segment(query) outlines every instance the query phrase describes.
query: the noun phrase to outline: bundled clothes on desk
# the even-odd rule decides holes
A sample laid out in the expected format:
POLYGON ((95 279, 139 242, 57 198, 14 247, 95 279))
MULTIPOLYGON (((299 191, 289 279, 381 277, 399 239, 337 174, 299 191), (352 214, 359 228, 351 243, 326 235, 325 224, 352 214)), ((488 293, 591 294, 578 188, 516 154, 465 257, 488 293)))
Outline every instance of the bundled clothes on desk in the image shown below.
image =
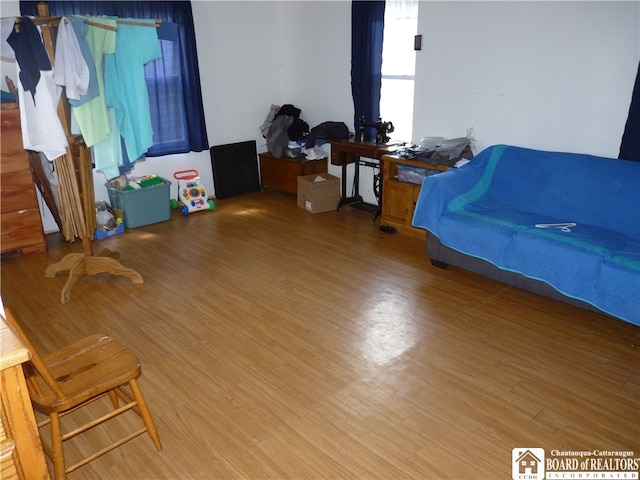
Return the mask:
MULTIPOLYGON (((103 172, 108 179, 120 175, 119 167, 137 161, 153 144, 153 140, 148 92, 143 68, 148 62, 162 57, 159 39, 160 29, 137 25, 120 24, 116 17, 93 17, 73 16, 61 18, 56 41, 56 66, 52 72, 45 49, 38 29, 30 18, 22 17, 19 31, 14 28, 7 41, 16 53, 20 75, 19 89, 22 112, 21 117, 25 149, 44 152, 50 161, 64 154, 67 141, 57 113, 57 104, 60 96, 61 86, 65 86, 73 114, 72 123, 82 135, 87 146, 92 147, 96 169, 103 172), (31 92, 32 99, 25 98, 24 91, 31 92)), ((174 39, 177 25, 171 24, 161 30, 171 35, 168 39, 174 39)), ((155 27, 155 21, 125 19, 129 21, 148 23, 150 27, 155 27)))
POLYGON ((260 128, 267 142, 267 149, 277 158, 281 158, 287 153, 289 141, 298 141, 304 138, 309 132, 309 127, 307 123, 300 118, 301 110, 291 104, 286 104, 280 107, 272 104, 268 117, 260 128))
MULTIPOLYGON (((347 125, 343 122, 328 121, 323 122, 309 130, 308 124, 300 119, 301 110, 289 103, 282 106, 272 105, 267 117, 259 129, 267 142, 267 148, 277 159, 287 155, 290 141, 299 142, 299 145, 303 145, 305 150, 313 149, 320 139, 335 138, 349 138, 350 134, 347 125)), ((312 159, 325 157, 317 157, 312 154, 312 159)))

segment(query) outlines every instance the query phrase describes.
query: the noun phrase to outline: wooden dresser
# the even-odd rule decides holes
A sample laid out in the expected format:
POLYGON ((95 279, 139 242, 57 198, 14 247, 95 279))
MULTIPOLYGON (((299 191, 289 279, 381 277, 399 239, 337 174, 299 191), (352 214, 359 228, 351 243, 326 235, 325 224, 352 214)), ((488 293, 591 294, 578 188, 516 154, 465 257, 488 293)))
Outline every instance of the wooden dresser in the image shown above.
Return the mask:
POLYGON ((399 170, 403 168, 412 169, 417 172, 424 171, 423 173, 439 173, 448 169, 445 165, 432 165, 416 160, 405 159, 392 155, 383 155, 382 160, 382 218, 387 224, 396 228, 398 232, 410 235, 422 239, 426 239, 426 230, 412 227, 412 221, 416 204, 421 188, 421 182, 413 183, 402 179, 399 170))
POLYGON ((328 164, 326 158, 315 160, 309 160, 304 157, 287 157, 277 158, 269 152, 259 153, 260 165, 261 188, 271 188, 282 191, 295 194, 297 193, 297 177, 319 173, 327 173, 328 164))
MULTIPOLYGON (((33 410, 31 404, 22 368, 22 364, 30 359, 30 352, 7 324, 4 319, 0 316, 0 410, 1 414, 0 429, 0 477, 4 480, 15 479, 42 480, 50 478, 45 459, 33 410)), ((6 315, 12 315, 7 310, 6 315)))
POLYGON ((1 149, 0 178, 0 246, 2 253, 16 250, 21 254, 26 254, 46 251, 47 247, 33 179, 29 165, 28 154, 23 148, 19 109, 1 109, 1 149))

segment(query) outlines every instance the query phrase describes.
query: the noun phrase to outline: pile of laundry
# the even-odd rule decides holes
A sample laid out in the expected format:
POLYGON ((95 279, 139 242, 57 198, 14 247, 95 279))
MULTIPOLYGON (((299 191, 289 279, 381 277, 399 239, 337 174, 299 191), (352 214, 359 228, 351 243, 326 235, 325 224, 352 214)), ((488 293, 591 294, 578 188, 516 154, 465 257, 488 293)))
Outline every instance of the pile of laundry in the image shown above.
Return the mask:
POLYGON ((326 157, 326 153, 318 147, 324 143, 324 139, 335 138, 347 138, 351 135, 345 123, 329 121, 320 124, 310 129, 308 124, 300 118, 301 110, 290 103, 282 106, 272 105, 268 114, 260 129, 263 136, 266 140, 268 149, 276 158, 304 156, 308 159, 312 160, 326 157))

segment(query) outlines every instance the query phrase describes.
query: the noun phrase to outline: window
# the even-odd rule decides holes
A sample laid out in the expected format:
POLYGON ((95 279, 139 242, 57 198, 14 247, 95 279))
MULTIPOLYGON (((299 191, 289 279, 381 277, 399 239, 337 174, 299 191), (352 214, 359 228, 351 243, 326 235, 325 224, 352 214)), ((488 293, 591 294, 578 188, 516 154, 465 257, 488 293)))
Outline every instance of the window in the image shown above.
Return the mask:
POLYGON ((415 35, 417 31, 418 5, 418 0, 386 0, 384 24, 384 34, 382 60, 382 80, 380 106, 380 110, 383 121, 391 121, 394 126, 394 132, 390 135, 392 139, 412 142, 413 112, 416 56, 413 48, 415 35))
MULTIPOLYGON (((200 82, 191 1, 155 1, 151 2, 135 1, 122 2, 114 1, 49 0, 47 3, 52 16, 71 15, 106 15, 124 18, 160 19, 166 22, 165 26, 174 23, 177 27, 174 40, 161 40, 162 58, 151 62, 145 66, 145 76, 149 93, 154 145, 147 151, 146 156, 157 156, 206 150, 209 148, 205 124, 200 82)), ((20 0, 21 15, 38 15, 38 0, 20 0)))
POLYGON ((185 152, 189 150, 186 118, 182 96, 180 61, 179 53, 176 42, 160 40, 162 55, 162 66, 156 60, 145 65, 145 74, 150 100, 150 108, 154 135, 153 140, 154 144, 149 150, 148 155, 161 155, 166 152, 172 153, 177 152, 185 152))

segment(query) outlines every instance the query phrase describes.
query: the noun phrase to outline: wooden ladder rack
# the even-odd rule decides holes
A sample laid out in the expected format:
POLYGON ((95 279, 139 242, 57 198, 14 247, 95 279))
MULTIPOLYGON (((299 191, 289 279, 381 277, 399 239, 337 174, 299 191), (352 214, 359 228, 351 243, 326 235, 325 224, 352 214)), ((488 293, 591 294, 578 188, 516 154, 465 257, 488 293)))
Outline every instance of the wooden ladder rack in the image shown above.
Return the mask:
MULTIPOLYGON (((59 262, 49 265, 45 272, 46 277, 54 277, 60 272, 69 271, 69 275, 61 294, 62 304, 69 302, 73 286, 85 275, 93 276, 103 272, 128 277, 136 284, 143 284, 143 278, 137 271, 123 266, 119 262, 119 254, 108 249, 104 249, 93 256, 91 244, 96 226, 95 203, 91 156, 81 137, 70 134, 70 110, 63 91, 58 106, 58 113, 69 143, 66 154, 54 160, 54 167, 58 175, 61 229, 67 240, 71 241, 78 237, 82 239, 83 253, 68 254, 59 262)), ((48 5, 42 1, 38 6, 38 16, 33 20, 41 26, 44 44, 53 67, 55 63, 55 52, 53 34, 53 28, 59 24, 61 17, 50 17, 48 5)), ((40 180, 38 187, 42 191, 47 189, 40 180)))

